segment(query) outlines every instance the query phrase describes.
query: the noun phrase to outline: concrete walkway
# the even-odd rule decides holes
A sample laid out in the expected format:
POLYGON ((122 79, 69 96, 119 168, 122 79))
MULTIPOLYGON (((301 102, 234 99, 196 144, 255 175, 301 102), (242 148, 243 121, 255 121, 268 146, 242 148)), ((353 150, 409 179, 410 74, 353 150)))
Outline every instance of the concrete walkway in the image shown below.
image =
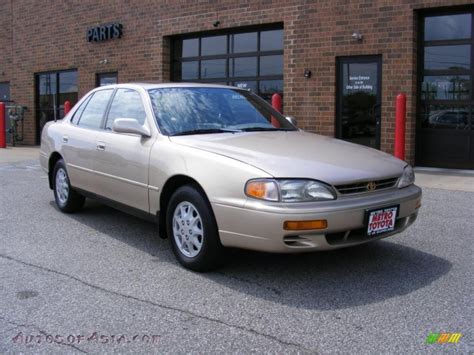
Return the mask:
POLYGON ((416 184, 422 187, 439 189, 474 192, 474 170, 439 169, 415 167, 416 184))
POLYGON ((0 149, 0 164, 11 163, 29 160, 37 160, 38 162, 39 156, 39 146, 20 146, 18 147, 8 147, 5 149, 0 149))
MULTIPOLYGON (((416 184, 422 187, 449 190, 474 192, 474 170, 437 169, 417 167, 415 168, 416 176, 416 184)), ((9 147, 6 149, 0 149, 0 164, 6 164, 30 160, 34 160, 38 161, 39 153, 39 146, 24 146, 22 147, 9 147)))

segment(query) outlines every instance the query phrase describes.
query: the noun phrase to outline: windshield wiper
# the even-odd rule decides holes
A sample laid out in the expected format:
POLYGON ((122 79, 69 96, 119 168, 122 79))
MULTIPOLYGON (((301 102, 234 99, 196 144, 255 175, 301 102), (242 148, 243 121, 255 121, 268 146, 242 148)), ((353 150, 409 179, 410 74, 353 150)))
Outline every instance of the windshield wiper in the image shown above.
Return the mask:
POLYGON ((268 127, 249 127, 247 128, 242 128, 242 131, 248 132, 257 131, 293 131, 293 129, 284 128, 268 127))
POLYGON ((197 129, 184 131, 173 134, 171 136, 191 135, 200 134, 224 133, 229 133, 241 132, 241 130, 235 129, 214 128, 210 128, 208 129, 197 129))

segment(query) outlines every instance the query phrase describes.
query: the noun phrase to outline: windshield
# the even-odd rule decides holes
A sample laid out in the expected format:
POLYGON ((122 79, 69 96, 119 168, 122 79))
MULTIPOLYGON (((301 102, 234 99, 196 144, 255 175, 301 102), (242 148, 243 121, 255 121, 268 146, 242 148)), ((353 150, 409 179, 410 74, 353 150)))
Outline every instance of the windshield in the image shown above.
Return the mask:
POLYGON ((161 132, 166 135, 176 135, 231 132, 253 131, 297 130, 282 115, 257 96, 247 91, 229 88, 209 88, 203 87, 193 88, 179 87, 177 88, 161 88, 149 90, 151 101, 161 132))

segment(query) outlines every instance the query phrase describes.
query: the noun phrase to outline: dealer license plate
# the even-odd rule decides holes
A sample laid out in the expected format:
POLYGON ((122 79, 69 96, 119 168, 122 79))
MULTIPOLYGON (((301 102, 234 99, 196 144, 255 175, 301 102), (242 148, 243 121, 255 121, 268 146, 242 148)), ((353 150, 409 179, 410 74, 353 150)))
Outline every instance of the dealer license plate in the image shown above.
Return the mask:
POLYGON ((395 227, 395 223, 398 211, 398 206, 394 206, 376 210, 368 211, 368 224, 367 235, 376 235, 382 233, 393 231, 395 227))

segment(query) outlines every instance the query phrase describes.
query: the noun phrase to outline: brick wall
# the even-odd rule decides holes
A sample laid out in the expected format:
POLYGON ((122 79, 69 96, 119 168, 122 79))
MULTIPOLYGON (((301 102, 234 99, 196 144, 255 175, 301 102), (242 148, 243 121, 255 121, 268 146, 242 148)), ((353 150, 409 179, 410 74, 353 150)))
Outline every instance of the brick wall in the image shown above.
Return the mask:
POLYGON ((285 114, 295 116, 302 128, 332 136, 335 130, 336 72, 336 56, 382 54, 382 151, 393 152, 394 112, 394 100, 397 93, 404 92, 408 95, 407 159, 413 162, 415 131, 416 48, 416 11, 420 9, 466 4, 470 1, 452 0, 332 0, 308 1, 280 0, 216 0, 200 1, 182 0, 178 1, 132 0, 115 1, 99 0, 40 1, 32 0, 3 0, 0 4, 0 18, 1 24, 0 45, 8 50, 0 51, 0 81, 11 81, 11 97, 30 109, 26 117, 26 143, 35 144, 34 99, 34 73, 45 71, 78 68, 79 94, 83 95, 95 85, 95 73, 118 71, 119 81, 168 81, 170 77, 169 36, 185 33, 214 30, 213 23, 217 18, 221 22, 220 29, 278 22, 284 22, 284 100, 285 114), (122 39, 99 43, 87 43, 85 36, 87 27, 114 21, 123 23, 124 34, 122 39), (357 30, 365 36, 361 42, 354 41, 350 35, 357 30), (313 75, 309 80, 303 77, 304 68, 312 69, 313 75), (108 64, 98 63, 107 57, 108 64), (13 50, 8 42, 13 38, 13 50))
POLYGON ((11 2, 7 1, 0 3, 0 72, 0 82, 10 82, 12 78, 12 34, 11 2))

